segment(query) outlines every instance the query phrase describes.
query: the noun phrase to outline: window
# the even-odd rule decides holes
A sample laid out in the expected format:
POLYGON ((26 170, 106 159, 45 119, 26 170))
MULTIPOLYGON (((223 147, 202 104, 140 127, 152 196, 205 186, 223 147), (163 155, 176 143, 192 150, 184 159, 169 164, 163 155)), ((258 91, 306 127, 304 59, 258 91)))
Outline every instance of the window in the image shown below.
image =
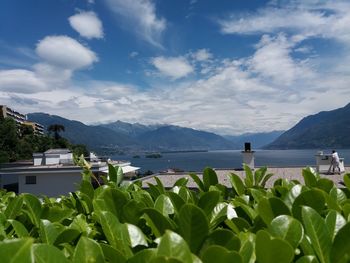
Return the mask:
POLYGON ((25 180, 25 184, 36 184, 36 176, 26 176, 25 180))

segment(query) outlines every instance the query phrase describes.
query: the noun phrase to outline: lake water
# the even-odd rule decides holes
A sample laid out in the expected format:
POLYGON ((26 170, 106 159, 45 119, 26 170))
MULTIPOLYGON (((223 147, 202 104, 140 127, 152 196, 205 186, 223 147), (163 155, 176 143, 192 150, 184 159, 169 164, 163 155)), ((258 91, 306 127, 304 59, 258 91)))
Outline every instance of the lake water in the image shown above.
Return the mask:
MULTIPOLYGON (((135 158, 131 155, 116 155, 111 158, 115 160, 126 160, 131 162, 133 166, 141 167, 141 172, 149 170, 156 172, 167 170, 169 168, 176 168, 188 171, 201 171, 208 166, 215 168, 241 168, 242 164, 242 154, 240 150, 226 150, 224 151, 191 152, 162 153, 162 158, 147 158, 143 155, 140 155, 140 158, 135 158)), ((316 164, 315 155, 318 150, 312 149, 310 150, 256 150, 255 155, 255 165, 258 166, 282 167, 293 166, 305 166, 310 165, 314 166, 316 164)), ((345 165, 348 165, 350 161, 350 149, 338 150, 339 157, 344 158, 345 165)), ((330 154, 332 150, 323 150, 324 154, 330 154)))

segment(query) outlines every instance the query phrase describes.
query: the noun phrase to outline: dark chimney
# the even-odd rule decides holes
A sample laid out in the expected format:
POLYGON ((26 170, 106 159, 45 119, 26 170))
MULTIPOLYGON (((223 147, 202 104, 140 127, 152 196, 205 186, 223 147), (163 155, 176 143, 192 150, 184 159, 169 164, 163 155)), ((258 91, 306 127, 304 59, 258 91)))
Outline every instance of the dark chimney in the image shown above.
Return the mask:
POLYGON ((249 142, 245 142, 244 145, 244 151, 247 152, 251 152, 251 143, 249 142))

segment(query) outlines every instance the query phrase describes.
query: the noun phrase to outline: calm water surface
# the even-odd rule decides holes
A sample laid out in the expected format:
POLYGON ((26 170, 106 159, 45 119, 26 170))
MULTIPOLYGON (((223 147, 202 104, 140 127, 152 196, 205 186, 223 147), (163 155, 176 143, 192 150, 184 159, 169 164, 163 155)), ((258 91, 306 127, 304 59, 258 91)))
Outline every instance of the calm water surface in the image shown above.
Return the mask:
MULTIPOLYGON (((215 168, 240 168, 242 163, 242 154, 240 150, 227 150, 223 151, 190 152, 162 153, 162 158, 152 159, 154 158, 145 158, 144 155, 140 155, 140 158, 135 158, 131 155, 116 155, 112 157, 112 159, 119 160, 124 160, 131 161, 133 166, 141 167, 141 172, 149 170, 155 172, 167 170, 169 168, 178 168, 187 171, 201 171, 207 166, 215 168)), ((256 150, 255 155, 255 166, 278 166, 282 167, 291 166, 300 166, 315 165, 315 155, 318 150, 313 149, 309 150, 256 150)), ((337 150, 340 157, 344 158, 345 165, 349 165, 350 161, 350 149, 337 150)), ((322 150, 326 154, 331 153, 331 150, 322 150)))

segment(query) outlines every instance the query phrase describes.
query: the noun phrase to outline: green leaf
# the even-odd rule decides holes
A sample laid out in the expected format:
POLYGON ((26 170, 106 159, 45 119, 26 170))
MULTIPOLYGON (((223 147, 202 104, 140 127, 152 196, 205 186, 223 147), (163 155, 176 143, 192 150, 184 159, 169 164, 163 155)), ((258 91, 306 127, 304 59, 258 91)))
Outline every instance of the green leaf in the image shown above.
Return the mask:
POLYGON ((318 263, 317 257, 316 257, 312 255, 306 255, 308 256, 303 256, 299 258, 296 262, 297 263, 318 263))
POLYGON ((113 248, 109 245, 103 243, 99 243, 100 247, 101 246, 104 256, 105 260, 108 262, 112 262, 125 263, 127 260, 123 254, 117 250, 113 248))
POLYGON ((147 263, 152 262, 152 260, 156 257, 157 249, 151 248, 153 249, 145 249, 138 252, 132 257, 128 259, 128 263, 147 263))
POLYGON ((31 248, 33 243, 33 239, 29 238, 24 238, 22 239, 5 240, 1 242, 0 243, 0 248, 1 262, 12 263, 33 263, 31 253, 31 248))
POLYGON ((25 237, 29 237, 29 235, 28 231, 24 225, 20 222, 16 220, 11 219, 7 221, 12 225, 12 226, 17 236, 18 237, 20 238, 25 237))
POLYGON ((215 207, 219 201, 220 197, 220 192, 216 191, 211 191, 203 194, 200 198, 198 202, 198 207, 200 208, 204 211, 206 215, 210 215, 215 207))
POLYGON ((186 186, 189 180, 188 178, 184 177, 183 177, 179 179, 175 182, 173 186, 186 186))
POLYGON ((59 234, 62 232, 64 227, 58 223, 51 223, 50 221, 46 220, 41 220, 39 231, 39 235, 42 243, 50 244, 54 244, 55 241, 59 234))
POLYGON ((350 173, 346 173, 345 175, 344 173, 343 179, 344 183, 348 190, 349 189, 350 191, 350 173))
POLYGON ((55 238, 54 245, 57 246, 64 243, 69 243, 76 240, 80 235, 81 233, 80 231, 76 229, 69 228, 64 230, 55 238))
POLYGON ((292 211, 295 218, 301 220, 301 207, 304 206, 308 206, 320 213, 325 207, 325 199, 324 195, 322 191, 317 189, 312 189, 303 192, 296 198, 292 206, 292 211))
POLYGON ((35 226, 39 227, 40 223, 40 219, 42 211, 41 203, 40 202, 37 197, 31 194, 22 194, 23 197, 25 205, 24 211, 27 212, 28 215, 30 219, 35 226))
POLYGON ((305 228, 305 231, 309 238, 310 238, 311 244, 318 258, 321 263, 325 263, 329 262, 329 254, 331 247, 332 242, 331 241, 331 236, 324 220, 313 208, 304 206, 302 208, 302 217, 305 228))
POLYGON ((227 229, 215 229, 207 238, 205 241, 205 245, 208 246, 213 245, 217 245, 225 248, 229 250, 239 251, 240 247, 240 239, 231 231, 227 229))
POLYGON ((97 242, 93 240, 86 237, 82 236, 79 241, 75 249, 73 257, 73 262, 76 263, 90 263, 94 262, 99 263, 99 262, 103 263, 105 262, 102 249, 101 248, 97 242))
POLYGON ((218 178, 216 173, 212 168, 208 167, 206 167, 203 172, 203 182, 205 191, 208 191, 210 186, 218 184, 218 178))
POLYGON ((232 187, 238 195, 243 195, 245 192, 245 187, 243 183, 243 182, 239 176, 233 173, 232 172, 229 176, 232 187))
POLYGON ((144 217, 146 220, 147 224, 151 227, 152 231, 156 237, 159 237, 164 234, 167 229, 168 229, 172 230, 173 228, 172 224, 169 218, 166 217, 157 210, 153 208, 147 208, 145 209, 144 210, 144 217))
POLYGON ((194 205, 190 204, 185 204, 182 208, 179 214, 179 232, 189 245, 192 252, 195 253, 199 250, 204 240, 209 232, 208 220, 203 210, 194 205))
POLYGON ((333 245, 331 249, 331 254, 330 258, 332 263, 345 262, 349 262, 350 258, 350 223, 348 222, 347 224, 340 229, 335 237, 333 245))
POLYGON ((243 263, 252 263, 256 262, 256 254, 254 250, 255 250, 255 239, 253 234, 251 233, 240 233, 241 247, 239 253, 241 255, 243 263))
POLYGON ((80 188, 79 190, 86 195, 92 200, 94 197, 94 189, 90 181, 82 180, 80 184, 80 188))
POLYGON ((35 244, 33 247, 33 252, 35 260, 36 263, 48 263, 46 262, 55 263, 67 263, 71 262, 64 255, 60 250, 55 247, 51 245, 45 244, 35 244))
POLYGON ((199 178, 197 174, 193 173, 188 174, 190 175, 190 176, 197 185, 200 190, 202 191, 206 191, 205 188, 205 187, 203 183, 200 178, 199 178))
POLYGON ((5 211, 4 212, 5 217, 8 219, 15 219, 17 215, 21 213, 21 211, 23 204, 23 198, 22 196, 18 196, 11 200, 11 201, 7 206, 5 211))
POLYGON ((294 249, 298 247, 298 246, 302 240, 304 235, 304 230, 302 224, 297 220, 290 216, 286 215, 280 215, 272 220, 271 223, 268 228, 270 233, 275 237, 278 237, 288 242, 294 249))
POLYGON ((167 230, 164 235, 160 238, 160 241, 157 250, 157 256, 164 256, 168 258, 173 258, 183 262, 192 262, 192 257, 191 252, 186 242, 181 236, 174 232, 167 230))
POLYGON ((177 194, 173 192, 167 192, 167 194, 170 198, 177 212, 179 212, 184 204, 185 204, 185 201, 177 194))
POLYGON ((276 217, 280 215, 290 215, 290 212, 288 208, 282 200, 276 197, 273 197, 269 198, 264 198, 258 203, 257 210, 259 214, 265 223, 265 224, 269 225, 272 220, 276 217))
POLYGON ((256 255, 258 263, 288 263, 293 261, 294 255, 294 251, 291 245, 284 240, 275 238, 271 239, 270 235, 266 230, 261 230, 257 233, 256 240, 256 255))
POLYGON ((341 228, 346 224, 346 221, 344 217, 339 213, 337 211, 331 210, 327 215, 325 221, 326 219, 326 224, 331 235, 332 241, 333 239, 341 228))
POLYGON ((118 250, 124 255, 128 258, 128 257, 132 256, 132 252, 130 248, 130 239, 127 235, 126 231, 123 229, 123 225, 120 223, 115 215, 108 211, 104 211, 99 214, 99 221, 102 227, 103 232, 106 236, 107 240, 112 247, 118 250))
POLYGON ((52 222, 60 222, 65 219, 71 217, 76 211, 72 209, 68 208, 64 208, 56 206, 52 206, 54 207, 45 207, 42 209, 42 213, 41 217, 42 219, 46 219, 52 222))
POLYGON ((308 167, 309 168, 304 168, 302 171, 302 175, 304 179, 305 185, 309 187, 313 187, 316 186, 319 175, 318 177, 316 173, 312 168, 308 167))
POLYGON ((119 221, 123 222, 123 209, 124 205, 128 202, 128 198, 126 194, 120 190, 118 189, 114 189, 109 187, 105 187, 100 193, 93 201, 94 210, 98 213, 102 211, 108 211, 112 213, 117 217, 119 221))
POLYGON ((117 166, 116 167, 109 163, 108 166, 108 174, 110 181, 115 182, 118 187, 123 179, 123 171, 121 167, 117 166))
POLYGON ((228 207, 227 203, 221 202, 217 204, 213 210, 210 216, 210 220, 209 223, 210 229, 214 229, 216 226, 222 222, 227 219, 227 207, 228 207))
POLYGON ((223 247, 215 245, 214 245, 205 249, 203 253, 202 259, 203 263, 214 263, 212 262, 219 263, 225 263, 229 262, 242 263, 242 257, 235 251, 230 251, 227 249, 223 247))
POLYGON ((129 200, 123 208, 123 215, 126 222, 129 222, 136 225, 138 224, 139 220, 143 213, 142 211, 145 207, 144 203, 135 201, 136 200, 129 200))
POLYGON ((245 178, 244 180, 246 187, 251 188, 249 187, 253 187, 254 183, 254 179, 252 169, 251 171, 250 167, 245 164, 243 166, 245 173, 245 178))
POLYGON ((320 178, 317 182, 315 186, 316 187, 326 192, 327 193, 329 193, 334 186, 334 182, 332 180, 325 178, 320 178))
POLYGON ((156 180, 157 184, 157 186, 156 186, 158 189, 160 193, 160 194, 164 194, 166 191, 164 186, 160 179, 156 176, 153 178, 156 180))
POLYGON ((174 206, 170 198, 167 196, 163 194, 162 194, 156 199, 155 204, 155 206, 154 207, 165 216, 167 216, 170 214, 174 214, 175 211, 174 206))

